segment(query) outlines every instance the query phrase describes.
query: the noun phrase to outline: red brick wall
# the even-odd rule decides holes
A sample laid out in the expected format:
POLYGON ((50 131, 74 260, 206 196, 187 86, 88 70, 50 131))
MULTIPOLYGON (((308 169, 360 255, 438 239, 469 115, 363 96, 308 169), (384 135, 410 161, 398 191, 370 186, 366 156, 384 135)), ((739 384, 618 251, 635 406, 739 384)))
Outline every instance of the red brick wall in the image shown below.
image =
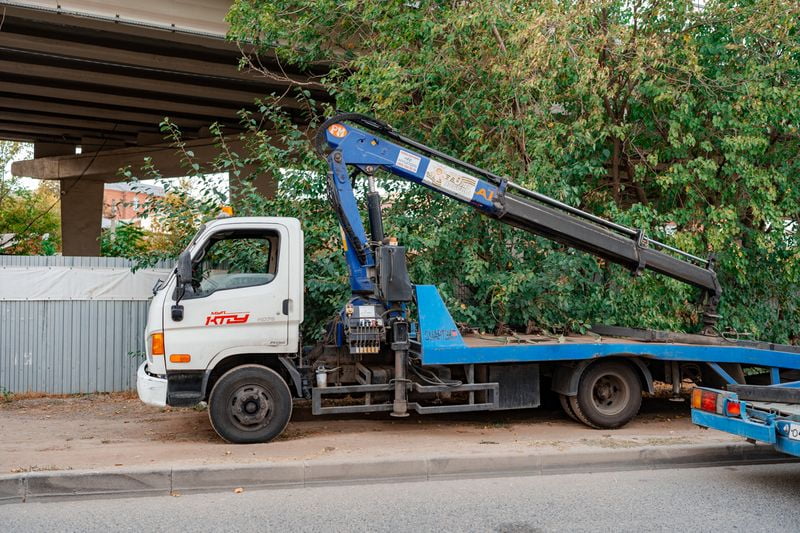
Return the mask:
POLYGON ((136 218, 141 214, 143 204, 149 198, 148 194, 140 192, 112 190, 106 189, 103 196, 103 217, 109 219, 114 218, 113 206, 116 205, 116 218, 119 220, 128 220, 136 218), (133 203, 138 200, 138 208, 134 208, 133 203))

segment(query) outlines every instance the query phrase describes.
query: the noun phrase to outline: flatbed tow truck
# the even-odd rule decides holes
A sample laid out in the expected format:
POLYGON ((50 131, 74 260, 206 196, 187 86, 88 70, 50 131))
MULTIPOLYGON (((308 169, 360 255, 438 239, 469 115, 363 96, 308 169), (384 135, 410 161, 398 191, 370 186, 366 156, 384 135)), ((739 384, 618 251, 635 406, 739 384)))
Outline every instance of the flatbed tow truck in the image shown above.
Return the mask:
POLYGON ((710 385, 744 384, 750 368, 761 369, 771 384, 800 379, 800 347, 745 340, 731 340, 716 333, 717 309, 722 293, 712 258, 700 258, 649 238, 644 232, 607 221, 404 137, 386 124, 361 114, 339 114, 322 124, 317 135, 317 152, 328 161, 328 197, 341 225, 352 296, 328 325, 323 342, 303 348, 299 328, 303 320, 303 236, 298 219, 283 217, 222 218, 205 224, 180 256, 172 275, 155 289, 146 329, 147 359, 138 370, 137 387, 141 400, 152 405, 191 406, 207 401, 211 424, 221 437, 233 443, 267 442, 281 434, 291 415, 293 398, 311 399, 313 414, 388 412, 391 416, 526 408, 539 407, 543 392, 554 391, 567 415, 594 428, 619 428, 638 413, 643 390, 652 393, 654 379, 672 384, 676 397, 685 378, 710 385), (590 335, 548 336, 518 336, 504 341, 460 333, 435 286, 411 284, 406 267, 405 247, 384 233, 377 177, 379 170, 451 198, 491 218, 623 266, 637 276, 648 269, 699 288, 703 332, 692 334, 594 325, 590 335), (356 177, 366 177, 367 233, 354 191, 356 177))

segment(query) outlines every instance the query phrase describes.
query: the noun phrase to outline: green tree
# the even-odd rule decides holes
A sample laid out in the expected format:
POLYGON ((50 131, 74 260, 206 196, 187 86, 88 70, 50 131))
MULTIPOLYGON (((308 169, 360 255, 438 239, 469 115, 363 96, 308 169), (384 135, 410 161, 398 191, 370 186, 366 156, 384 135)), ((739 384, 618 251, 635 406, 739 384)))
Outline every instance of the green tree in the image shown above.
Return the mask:
MULTIPOLYGON (((633 227, 644 228, 651 236, 699 255, 717 253, 724 292, 722 325, 778 341, 795 340, 800 332, 800 316, 796 302, 800 269, 797 244, 800 101, 800 4, 778 0, 708 0, 701 9, 691 0, 639 1, 579 1, 367 2, 359 0, 236 0, 229 15, 232 38, 276 54, 278 61, 314 70, 319 63, 332 68, 322 81, 335 96, 337 108, 374 114, 414 138, 559 199, 633 227)), ((622 270, 482 218, 467 209, 422 190, 398 188, 387 181, 393 204, 387 215, 388 229, 410 247, 412 275, 417 282, 438 283, 457 319, 487 328, 503 326, 575 329, 592 322, 691 329, 699 323, 691 289, 663 277, 647 275, 632 284, 622 270)))
POLYGON ((147 232, 139 226, 129 223, 119 223, 113 230, 109 229, 104 229, 101 234, 100 240, 101 256, 114 257, 136 257, 146 252, 147 248, 147 241, 146 243, 147 232))
POLYGON ((0 141, 0 253, 22 255, 54 255, 60 248, 60 222, 58 205, 59 199, 57 185, 42 181, 33 191, 27 188, 6 170, 10 162, 25 154, 25 146, 20 142, 0 141))

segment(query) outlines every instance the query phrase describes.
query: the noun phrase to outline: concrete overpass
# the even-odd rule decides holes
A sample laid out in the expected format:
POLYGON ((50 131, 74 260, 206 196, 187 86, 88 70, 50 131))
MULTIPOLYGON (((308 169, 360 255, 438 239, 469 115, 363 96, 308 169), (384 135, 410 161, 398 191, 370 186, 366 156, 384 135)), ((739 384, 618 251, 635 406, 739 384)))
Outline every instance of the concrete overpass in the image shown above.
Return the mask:
MULTIPOLYGON (((272 94, 285 95, 280 102, 298 122, 304 122, 307 109, 292 97, 291 89, 301 83, 319 102, 330 99, 313 77, 325 70, 302 73, 278 64, 274 57, 259 58, 270 75, 239 70, 240 49, 224 39, 228 27, 224 20, 231 0, 68 0, 0 1, 0 125, 0 138, 34 143, 34 159, 12 164, 14 175, 59 181, 62 195, 61 210, 63 255, 98 255, 103 183, 119 180, 118 169, 127 165, 139 169, 145 156, 151 156, 165 177, 184 175, 174 150, 165 144, 158 126, 165 116, 180 126, 198 160, 211 161, 216 151, 207 126, 217 121, 232 133, 239 129, 237 110, 253 107, 254 99, 272 94)), ((249 176, 264 195, 272 192, 272 180, 267 176, 249 176)))

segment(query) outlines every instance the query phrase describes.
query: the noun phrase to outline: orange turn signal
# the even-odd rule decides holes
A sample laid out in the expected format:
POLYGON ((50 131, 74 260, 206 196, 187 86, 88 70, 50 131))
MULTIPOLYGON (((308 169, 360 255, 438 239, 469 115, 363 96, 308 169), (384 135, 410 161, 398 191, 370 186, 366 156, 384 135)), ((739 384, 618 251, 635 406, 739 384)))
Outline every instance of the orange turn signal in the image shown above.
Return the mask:
POLYGON ((171 354, 169 358, 170 362, 175 363, 188 363, 192 360, 190 354, 171 354))
POLYGON ((151 355, 155 356, 158 355, 164 355, 164 337, 163 332, 156 332, 151 335, 151 355))
POLYGON ((692 389, 691 400, 691 408, 697 409, 701 409, 702 390, 698 388, 692 389))

